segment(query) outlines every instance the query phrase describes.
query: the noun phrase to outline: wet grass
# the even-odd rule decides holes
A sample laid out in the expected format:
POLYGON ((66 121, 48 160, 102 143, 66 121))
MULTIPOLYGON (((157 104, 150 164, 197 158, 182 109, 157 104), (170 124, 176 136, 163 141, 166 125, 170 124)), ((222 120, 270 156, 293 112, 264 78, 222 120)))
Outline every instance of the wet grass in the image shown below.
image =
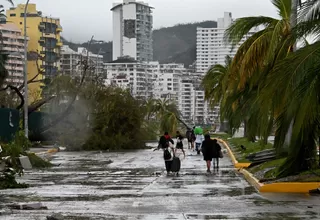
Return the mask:
POLYGON ((227 139, 232 137, 232 136, 226 133, 220 133, 218 134, 213 134, 212 133, 211 138, 217 138, 225 140, 227 140, 227 139))

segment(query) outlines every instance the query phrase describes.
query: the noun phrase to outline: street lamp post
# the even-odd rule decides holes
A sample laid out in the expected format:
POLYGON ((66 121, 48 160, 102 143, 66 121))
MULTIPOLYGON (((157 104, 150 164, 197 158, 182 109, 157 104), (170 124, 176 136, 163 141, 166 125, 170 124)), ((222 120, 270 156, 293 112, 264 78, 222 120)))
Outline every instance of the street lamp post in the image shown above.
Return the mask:
POLYGON ((24 63, 25 61, 24 66, 24 123, 25 137, 28 138, 29 138, 28 131, 28 83, 27 62, 27 10, 29 2, 29 0, 26 1, 24 12, 24 63))

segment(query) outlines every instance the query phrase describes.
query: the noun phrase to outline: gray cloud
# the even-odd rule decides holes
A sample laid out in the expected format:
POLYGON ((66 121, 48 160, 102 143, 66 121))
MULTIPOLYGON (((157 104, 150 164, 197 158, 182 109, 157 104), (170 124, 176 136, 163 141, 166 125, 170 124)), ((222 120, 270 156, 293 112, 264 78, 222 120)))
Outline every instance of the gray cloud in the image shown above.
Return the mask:
MULTIPOLYGON (((181 23, 186 23, 207 20, 217 20, 217 18, 222 17, 224 11, 228 11, 232 12, 234 18, 246 16, 256 16, 260 15, 276 17, 277 13, 270 0, 144 0, 154 7, 154 28, 166 27, 181 23)), ((42 11, 45 15, 55 17, 60 17, 63 28, 63 37, 74 42, 80 42, 87 41, 93 34, 96 39, 108 41, 112 39, 112 13, 110 9, 114 0, 30 0, 30 3, 36 3, 38 10, 42 11)), ((25 0, 13 0, 16 4, 25 2, 25 0)), ((8 3, 3 5, 9 7, 8 3)))

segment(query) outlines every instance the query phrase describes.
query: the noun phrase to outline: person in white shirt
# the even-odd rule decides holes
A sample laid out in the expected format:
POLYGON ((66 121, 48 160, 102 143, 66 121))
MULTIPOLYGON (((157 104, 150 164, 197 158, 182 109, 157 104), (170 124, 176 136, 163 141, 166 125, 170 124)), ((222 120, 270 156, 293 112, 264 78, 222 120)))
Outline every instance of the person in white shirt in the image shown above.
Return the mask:
POLYGON ((200 153, 202 143, 204 140, 205 139, 203 134, 198 134, 197 133, 195 142, 197 154, 199 155, 200 153))

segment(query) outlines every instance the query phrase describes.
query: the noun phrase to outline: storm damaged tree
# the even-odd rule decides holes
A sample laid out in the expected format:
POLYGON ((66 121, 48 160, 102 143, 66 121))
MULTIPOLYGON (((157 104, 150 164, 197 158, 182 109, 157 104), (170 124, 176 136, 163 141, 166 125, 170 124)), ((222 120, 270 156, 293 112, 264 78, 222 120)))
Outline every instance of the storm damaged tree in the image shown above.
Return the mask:
MULTIPOLYGON (((88 43, 88 51, 86 57, 82 57, 78 64, 81 74, 74 82, 75 88, 71 98, 68 99, 66 104, 64 105, 64 109, 54 118, 48 121, 47 124, 41 127, 41 133, 44 133, 50 129, 50 127, 54 126, 62 120, 69 114, 78 95, 84 83, 89 71, 93 68, 89 66, 89 50, 93 37, 88 43)), ((44 70, 41 69, 39 63, 40 60, 44 60, 46 58, 35 52, 28 52, 28 58, 27 56, 29 62, 34 62, 37 67, 37 71, 32 78, 28 79, 27 85, 30 85, 36 83, 41 83, 45 85, 45 88, 52 88, 58 84, 57 81, 61 79, 61 74, 51 78, 46 78, 44 70)), ((6 85, 3 84, 0 90, 2 97, 8 96, 8 91, 9 89, 15 93, 17 98, 13 100, 19 100, 17 105, 15 108, 23 113, 23 109, 22 108, 25 102, 23 94, 24 89, 24 83, 17 87, 5 82, 6 85)), ((56 92, 46 94, 42 99, 35 99, 34 102, 29 105, 28 110, 29 115, 34 112, 38 110, 42 107, 47 103, 53 100, 57 97, 58 93, 56 92)), ((6 55, 2 55, 1 64, 1 78, 4 82, 4 79, 7 75, 7 71, 5 68, 6 55)), ((2 107, 12 107, 7 103, 2 103, 2 107)), ((7 99, 1 99, 4 100, 9 100, 7 99)))

